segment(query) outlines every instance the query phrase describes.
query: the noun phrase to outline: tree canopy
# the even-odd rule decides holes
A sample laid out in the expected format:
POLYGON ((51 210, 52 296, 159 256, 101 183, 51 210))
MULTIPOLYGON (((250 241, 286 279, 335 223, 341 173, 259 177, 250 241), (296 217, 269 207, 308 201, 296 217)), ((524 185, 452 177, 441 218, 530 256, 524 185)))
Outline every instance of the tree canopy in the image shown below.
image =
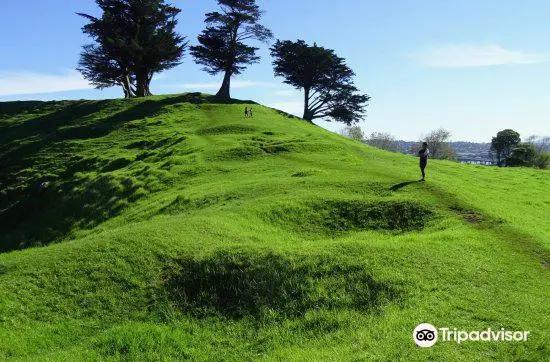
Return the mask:
POLYGON ((99 89, 116 85, 122 86, 126 97, 143 96, 151 95, 150 84, 154 74, 179 65, 186 49, 187 45, 184 37, 174 32, 177 24, 176 16, 182 11, 168 4, 163 0, 95 0, 102 11, 102 16, 98 18, 87 14, 77 13, 89 21, 83 28, 83 32, 94 39, 95 44, 84 45, 79 63, 78 70, 95 86, 99 89))
POLYGON ((363 118, 366 106, 370 98, 367 94, 360 94, 353 80, 355 74, 346 64, 344 59, 337 56, 333 50, 315 45, 311 46, 300 40, 295 42, 278 40, 271 50, 275 75, 285 78, 284 82, 298 89, 304 89, 304 111, 303 118, 309 121, 319 118, 326 118, 352 125, 363 118))
POLYGON ((528 143, 521 143, 514 147, 509 157, 506 161, 506 166, 517 167, 521 166, 526 167, 534 167, 537 157, 537 151, 534 146, 528 143))
MULTIPOLYGON (((448 130, 441 128, 429 132, 429 134, 425 136, 423 142, 427 142, 431 157, 435 159, 440 159, 456 161, 456 155, 455 151, 451 148, 450 143, 451 134, 448 130)), ((418 149, 420 149, 422 141, 417 145, 418 149)))
POLYGON ((205 21, 207 26, 198 37, 199 45, 190 48, 196 63, 204 66, 203 70, 213 75, 223 72, 224 76, 222 85, 217 94, 220 98, 230 99, 230 82, 233 75, 239 74, 251 64, 259 62, 260 57, 255 54, 259 48, 244 44, 248 40, 255 40, 263 42, 269 41, 273 36, 271 31, 259 23, 262 13, 255 0, 218 0, 220 11, 207 13, 205 21))
POLYGON ((497 133, 497 136, 492 138, 491 147, 491 151, 492 155, 496 160, 498 166, 500 167, 506 165, 506 162, 511 155, 513 150, 521 141, 519 133, 511 129, 507 129, 497 133))

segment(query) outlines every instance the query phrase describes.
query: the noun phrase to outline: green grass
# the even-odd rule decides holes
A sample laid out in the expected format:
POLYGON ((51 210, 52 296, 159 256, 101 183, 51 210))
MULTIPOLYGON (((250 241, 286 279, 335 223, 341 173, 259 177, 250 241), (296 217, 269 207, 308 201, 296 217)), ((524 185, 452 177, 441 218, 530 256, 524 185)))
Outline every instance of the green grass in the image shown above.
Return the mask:
POLYGON ((342 137, 275 110, 254 104, 255 118, 243 118, 244 102, 220 103, 208 95, 188 94, 131 100, 0 103, 0 291, 0 359, 43 361, 103 360, 150 361, 410 361, 543 361, 550 355, 550 172, 531 169, 502 169, 430 160, 427 183, 413 182, 419 178, 416 158, 378 150, 342 137), (527 343, 489 342, 439 343, 428 349, 417 348, 411 337, 414 327, 421 322, 464 330, 501 329, 531 331, 527 343))

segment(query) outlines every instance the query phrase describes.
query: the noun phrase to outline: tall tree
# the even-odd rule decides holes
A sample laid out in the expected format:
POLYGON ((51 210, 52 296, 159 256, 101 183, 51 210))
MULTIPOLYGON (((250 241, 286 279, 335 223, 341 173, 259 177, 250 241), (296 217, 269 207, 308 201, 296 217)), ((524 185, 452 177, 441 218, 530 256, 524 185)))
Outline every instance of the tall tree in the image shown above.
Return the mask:
POLYGON ((491 147, 491 154, 496 161, 499 167, 505 166, 507 160, 511 155, 513 150, 521 141, 519 133, 511 129, 507 129, 497 133, 497 136, 492 138, 491 147))
POLYGON ((435 159, 439 159, 456 161, 456 155, 455 151, 451 148, 450 143, 451 134, 448 130, 441 128, 432 131, 427 135, 425 136, 423 141, 419 142, 418 149, 420 149, 422 142, 427 142, 431 157, 435 159))
POLYGON ((231 77, 241 73, 248 65, 259 62, 260 57, 255 54, 258 48, 247 45, 243 42, 250 40, 256 40, 262 42, 268 42, 273 36, 271 31, 259 23, 262 13, 255 0, 217 0, 220 7, 221 12, 211 12, 206 14, 206 28, 198 37, 199 45, 190 48, 196 63, 204 66, 203 70, 213 75, 223 72, 224 76, 222 84, 217 94, 222 99, 230 100, 230 89, 231 77))
POLYGON ((298 89, 304 89, 304 111, 303 118, 311 122, 317 118, 328 118, 351 125, 360 120, 364 117, 365 108, 370 98, 367 94, 360 94, 353 80, 355 74, 346 64, 344 59, 337 56, 333 50, 320 47, 315 44, 311 46, 300 40, 295 42, 278 40, 271 50, 275 75, 285 78, 284 82, 298 89))
POLYGON ((170 5, 163 0, 95 0, 103 13, 100 19, 87 14, 77 13, 90 21, 83 28, 83 32, 91 36, 97 44, 84 45, 78 69, 92 84, 99 88, 104 88, 118 84, 122 86, 126 97, 139 97, 151 95, 150 84, 154 74, 179 65, 187 46, 185 38, 175 32, 177 23, 176 16, 182 11, 170 5))

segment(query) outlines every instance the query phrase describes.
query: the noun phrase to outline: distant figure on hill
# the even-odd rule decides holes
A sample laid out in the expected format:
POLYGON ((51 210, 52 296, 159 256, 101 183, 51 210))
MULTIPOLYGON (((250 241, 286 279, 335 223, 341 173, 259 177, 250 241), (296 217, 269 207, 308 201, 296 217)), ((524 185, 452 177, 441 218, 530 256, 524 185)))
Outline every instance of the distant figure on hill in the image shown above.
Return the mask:
POLYGON ((252 118, 253 117, 252 108, 250 108, 249 111, 249 117, 252 118))
POLYGON ((420 167, 422 175, 422 177, 421 181, 425 181, 425 169, 427 165, 429 153, 428 144, 425 142, 423 142, 422 147, 418 152, 418 154, 420 158, 420 167))
POLYGON ((245 118, 248 118, 249 114, 249 112, 248 107, 245 107, 245 118))

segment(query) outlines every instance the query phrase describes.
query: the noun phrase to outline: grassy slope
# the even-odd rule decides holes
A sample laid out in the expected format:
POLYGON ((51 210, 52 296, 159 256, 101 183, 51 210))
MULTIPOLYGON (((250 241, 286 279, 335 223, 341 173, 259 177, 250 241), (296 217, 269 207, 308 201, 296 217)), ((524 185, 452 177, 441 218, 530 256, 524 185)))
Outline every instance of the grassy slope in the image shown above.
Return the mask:
POLYGON ((417 161, 410 157, 384 152, 341 137, 259 105, 254 105, 255 119, 243 118, 244 104, 216 104, 209 96, 157 96, 147 100, 0 103, 0 248, 6 253, 0 254, 0 359, 29 360, 199 360, 209 361, 278 360, 360 360, 539 361, 550 355, 549 332, 550 173, 528 169, 501 169, 430 161, 427 183, 404 183, 418 179, 417 161), (431 349, 418 349, 411 340, 412 329, 420 322, 469 330, 506 328, 532 331, 527 343, 439 343, 431 349), (50 186, 44 191, 38 185, 46 180, 50 186))

